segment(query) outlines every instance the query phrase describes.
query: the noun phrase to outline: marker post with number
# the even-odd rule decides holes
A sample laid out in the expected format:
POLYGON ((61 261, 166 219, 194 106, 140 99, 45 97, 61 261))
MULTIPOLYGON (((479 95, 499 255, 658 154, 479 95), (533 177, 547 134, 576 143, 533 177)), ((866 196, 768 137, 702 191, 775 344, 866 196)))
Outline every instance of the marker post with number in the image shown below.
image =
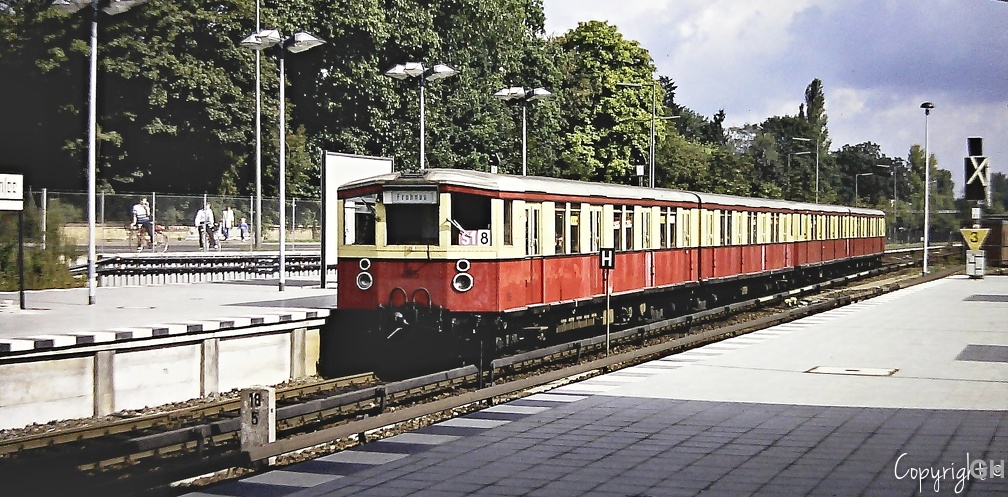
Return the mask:
POLYGON ((611 288, 609 278, 610 270, 615 268, 615 252, 613 248, 600 248, 599 257, 599 264, 602 271, 603 283, 605 288, 606 300, 606 309, 604 317, 606 324, 606 356, 608 356, 610 351, 611 304, 610 302, 611 294, 611 288))
POLYGON ((257 386, 241 390, 241 420, 240 441, 242 450, 247 450, 254 447, 260 447, 276 441, 276 421, 275 388, 257 386))
POLYGON ((9 210, 18 211, 18 264, 20 309, 26 309, 24 285, 24 190, 24 180, 22 174, 0 174, 0 211, 9 210))

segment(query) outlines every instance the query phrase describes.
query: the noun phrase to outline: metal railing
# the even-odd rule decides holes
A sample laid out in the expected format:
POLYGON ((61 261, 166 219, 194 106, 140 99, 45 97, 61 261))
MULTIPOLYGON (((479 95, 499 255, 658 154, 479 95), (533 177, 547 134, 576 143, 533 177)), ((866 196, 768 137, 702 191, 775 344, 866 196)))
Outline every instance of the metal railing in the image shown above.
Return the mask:
MULTIPOLYGON (((127 235, 125 228, 132 220, 132 207, 142 198, 148 199, 155 224, 164 226, 175 241, 195 239, 194 221, 196 213, 205 203, 213 210, 216 222, 221 223, 223 208, 230 207, 235 215, 229 238, 247 242, 250 250, 254 241, 255 198, 251 196, 191 195, 162 194, 155 192, 108 193, 99 192, 96 199, 96 246, 101 253, 120 248, 127 235), (243 221, 249 226, 243 238, 239 228, 243 221)), ((46 243, 45 234, 47 227, 58 226, 65 240, 72 245, 83 246, 87 244, 87 193, 43 190, 28 191, 26 209, 36 211, 42 239, 34 241, 44 248, 46 243)), ((285 209, 287 216, 285 227, 289 241, 318 241, 320 235, 321 203, 319 199, 288 198, 285 209)), ((274 242, 279 239, 279 213, 278 198, 262 198, 263 242, 274 242)))

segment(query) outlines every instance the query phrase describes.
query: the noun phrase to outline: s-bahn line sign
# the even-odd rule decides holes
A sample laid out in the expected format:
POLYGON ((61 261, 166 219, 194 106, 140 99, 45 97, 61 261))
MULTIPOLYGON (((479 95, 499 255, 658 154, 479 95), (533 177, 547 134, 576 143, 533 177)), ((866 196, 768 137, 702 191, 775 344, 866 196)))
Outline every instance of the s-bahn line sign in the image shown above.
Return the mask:
POLYGON ((11 211, 22 211, 24 202, 23 175, 19 174, 0 174, 0 210, 11 211))

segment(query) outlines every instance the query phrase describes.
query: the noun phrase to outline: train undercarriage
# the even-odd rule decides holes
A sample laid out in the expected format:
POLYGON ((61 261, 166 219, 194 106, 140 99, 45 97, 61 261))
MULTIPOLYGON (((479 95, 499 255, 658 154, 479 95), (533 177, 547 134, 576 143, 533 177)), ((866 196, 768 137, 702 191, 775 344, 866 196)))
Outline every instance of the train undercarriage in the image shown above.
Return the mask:
MULTIPOLYGON (((469 313, 453 312, 422 298, 400 305, 382 307, 372 310, 335 310, 322 335, 320 373, 329 376, 371 371, 386 380, 429 373, 470 364, 485 364, 496 357, 605 333, 606 297, 596 298, 542 305, 504 313, 469 313)), ((703 282, 692 282, 680 285, 612 295, 609 306, 612 325, 616 327, 638 325, 672 318, 697 311, 761 297, 878 267, 882 264, 879 255, 832 263, 703 282)))

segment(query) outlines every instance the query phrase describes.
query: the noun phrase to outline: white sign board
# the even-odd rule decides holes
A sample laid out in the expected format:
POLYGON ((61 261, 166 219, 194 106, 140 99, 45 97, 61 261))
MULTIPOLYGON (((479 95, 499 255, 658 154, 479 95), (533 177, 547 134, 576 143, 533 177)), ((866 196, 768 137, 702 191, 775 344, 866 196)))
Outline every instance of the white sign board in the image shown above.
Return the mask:
MULTIPOLYGON (((322 277, 322 287, 326 288, 326 275, 328 269, 335 266, 337 259, 337 247, 344 234, 337 232, 338 206, 337 196, 339 187, 350 182, 390 173, 393 169, 393 160, 389 158, 342 154, 331 152, 322 152, 322 237, 321 264, 326 270, 321 271, 322 277)), ((348 224, 353 220, 353 215, 346 217, 348 224)), ((354 227, 349 225, 344 228, 352 231, 354 227)))
POLYGON ((383 204, 427 204, 438 205, 438 191, 434 189, 418 190, 415 189, 411 190, 383 190, 383 204))
POLYGON ((459 246, 489 246, 491 241, 490 230, 486 229, 482 229, 480 230, 463 230, 459 232, 459 246))
POLYGON ((23 179, 23 175, 19 174, 0 174, 0 210, 13 211, 19 211, 23 210, 24 198, 23 179))

